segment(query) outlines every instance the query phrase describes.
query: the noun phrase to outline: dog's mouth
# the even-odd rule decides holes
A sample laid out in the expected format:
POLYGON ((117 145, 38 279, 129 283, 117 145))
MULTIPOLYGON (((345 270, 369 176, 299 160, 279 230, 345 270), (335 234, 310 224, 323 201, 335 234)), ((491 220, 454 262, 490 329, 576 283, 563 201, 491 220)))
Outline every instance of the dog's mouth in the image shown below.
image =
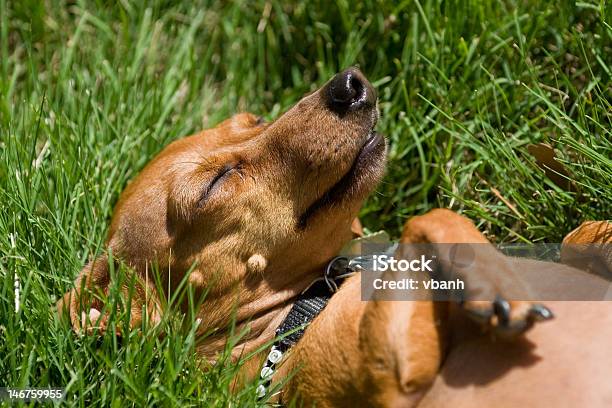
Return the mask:
POLYGON ((384 137, 372 129, 356 156, 349 170, 328 190, 319 198, 310 205, 299 218, 298 223, 298 227, 302 229, 305 228, 311 218, 321 210, 344 200, 349 199, 361 191, 369 184, 375 184, 374 177, 368 177, 371 168, 375 166, 379 166, 384 157, 386 150, 386 142, 384 137))

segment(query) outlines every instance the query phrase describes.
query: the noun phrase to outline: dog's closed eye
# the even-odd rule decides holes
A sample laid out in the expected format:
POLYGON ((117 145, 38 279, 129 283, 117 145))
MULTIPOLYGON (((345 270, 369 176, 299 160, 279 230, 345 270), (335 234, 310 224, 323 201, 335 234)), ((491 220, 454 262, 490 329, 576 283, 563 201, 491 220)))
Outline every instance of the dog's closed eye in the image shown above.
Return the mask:
POLYGON ((200 208, 204 206, 211 196, 212 197, 214 195, 215 191, 219 189, 225 180, 226 181, 233 173, 239 173, 242 171, 242 167, 241 163, 231 163, 223 166, 215 175, 205 187, 198 201, 198 207, 200 208))

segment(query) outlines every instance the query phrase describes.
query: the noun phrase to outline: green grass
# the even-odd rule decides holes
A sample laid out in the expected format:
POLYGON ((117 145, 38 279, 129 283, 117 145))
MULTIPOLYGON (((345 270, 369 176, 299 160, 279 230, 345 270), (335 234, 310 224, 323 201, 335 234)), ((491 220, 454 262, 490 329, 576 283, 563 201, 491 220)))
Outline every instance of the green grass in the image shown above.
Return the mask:
POLYGON ((382 117, 379 128, 390 139, 390 161, 386 179, 362 209, 362 220, 370 230, 386 229, 396 237, 406 219, 436 206, 449 207, 472 218, 489 237, 497 242, 534 241, 558 242, 583 220, 612 218, 612 8, 606 2, 506 1, 501 4, 485 1, 315 1, 292 5, 280 1, 224 2, 159 1, 144 6, 140 2, 0 0, 0 289, 0 386, 67 386, 70 405, 80 406, 171 405, 243 406, 255 404, 252 389, 233 396, 228 385, 236 367, 226 361, 202 371, 193 353, 192 320, 165 323, 163 339, 150 330, 124 338, 121 344, 111 332, 100 339, 76 336, 54 319, 48 307, 66 290, 85 261, 100 249, 115 200, 129 179, 169 141, 215 124, 235 112, 248 110, 271 119, 344 67, 358 64, 378 88, 382 117), (529 144, 550 143, 566 170, 569 183, 552 182, 528 151, 529 144), (23 306, 17 315, 14 310, 13 283, 15 274, 21 278, 23 306))

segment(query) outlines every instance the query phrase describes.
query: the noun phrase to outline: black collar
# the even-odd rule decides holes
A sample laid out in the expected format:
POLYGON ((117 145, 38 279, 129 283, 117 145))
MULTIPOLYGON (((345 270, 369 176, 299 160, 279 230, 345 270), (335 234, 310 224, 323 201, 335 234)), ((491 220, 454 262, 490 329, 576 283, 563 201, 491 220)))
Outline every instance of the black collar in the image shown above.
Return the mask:
POLYGON ((340 256, 330 261, 323 276, 314 281, 307 289, 298 296, 290 311, 276 331, 276 340, 272 346, 260 374, 260 384, 257 389, 257 395, 262 400, 267 394, 276 366, 282 359, 285 353, 301 339, 307 327, 320 313, 326 306, 329 300, 348 276, 357 272, 359 268, 350 264, 349 258, 340 256))

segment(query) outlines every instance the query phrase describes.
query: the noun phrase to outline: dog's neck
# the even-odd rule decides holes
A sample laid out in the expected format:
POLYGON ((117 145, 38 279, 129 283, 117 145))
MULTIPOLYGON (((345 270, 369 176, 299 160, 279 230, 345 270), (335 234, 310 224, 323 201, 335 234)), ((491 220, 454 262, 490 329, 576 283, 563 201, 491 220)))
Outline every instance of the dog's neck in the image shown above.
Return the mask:
POLYGON ((277 329, 286 317, 297 298, 316 280, 322 278, 329 260, 315 265, 306 266, 303 260, 290 259, 281 264, 276 264, 263 275, 259 275, 256 281, 246 279, 240 280, 233 296, 221 293, 206 300, 207 305, 202 308, 202 319, 204 323, 200 332, 205 339, 198 348, 198 353, 210 360, 215 360, 220 352, 225 349, 228 340, 236 343, 232 351, 232 357, 243 357, 269 343, 274 339, 277 329), (227 337, 227 327, 234 321, 233 340, 227 337))

